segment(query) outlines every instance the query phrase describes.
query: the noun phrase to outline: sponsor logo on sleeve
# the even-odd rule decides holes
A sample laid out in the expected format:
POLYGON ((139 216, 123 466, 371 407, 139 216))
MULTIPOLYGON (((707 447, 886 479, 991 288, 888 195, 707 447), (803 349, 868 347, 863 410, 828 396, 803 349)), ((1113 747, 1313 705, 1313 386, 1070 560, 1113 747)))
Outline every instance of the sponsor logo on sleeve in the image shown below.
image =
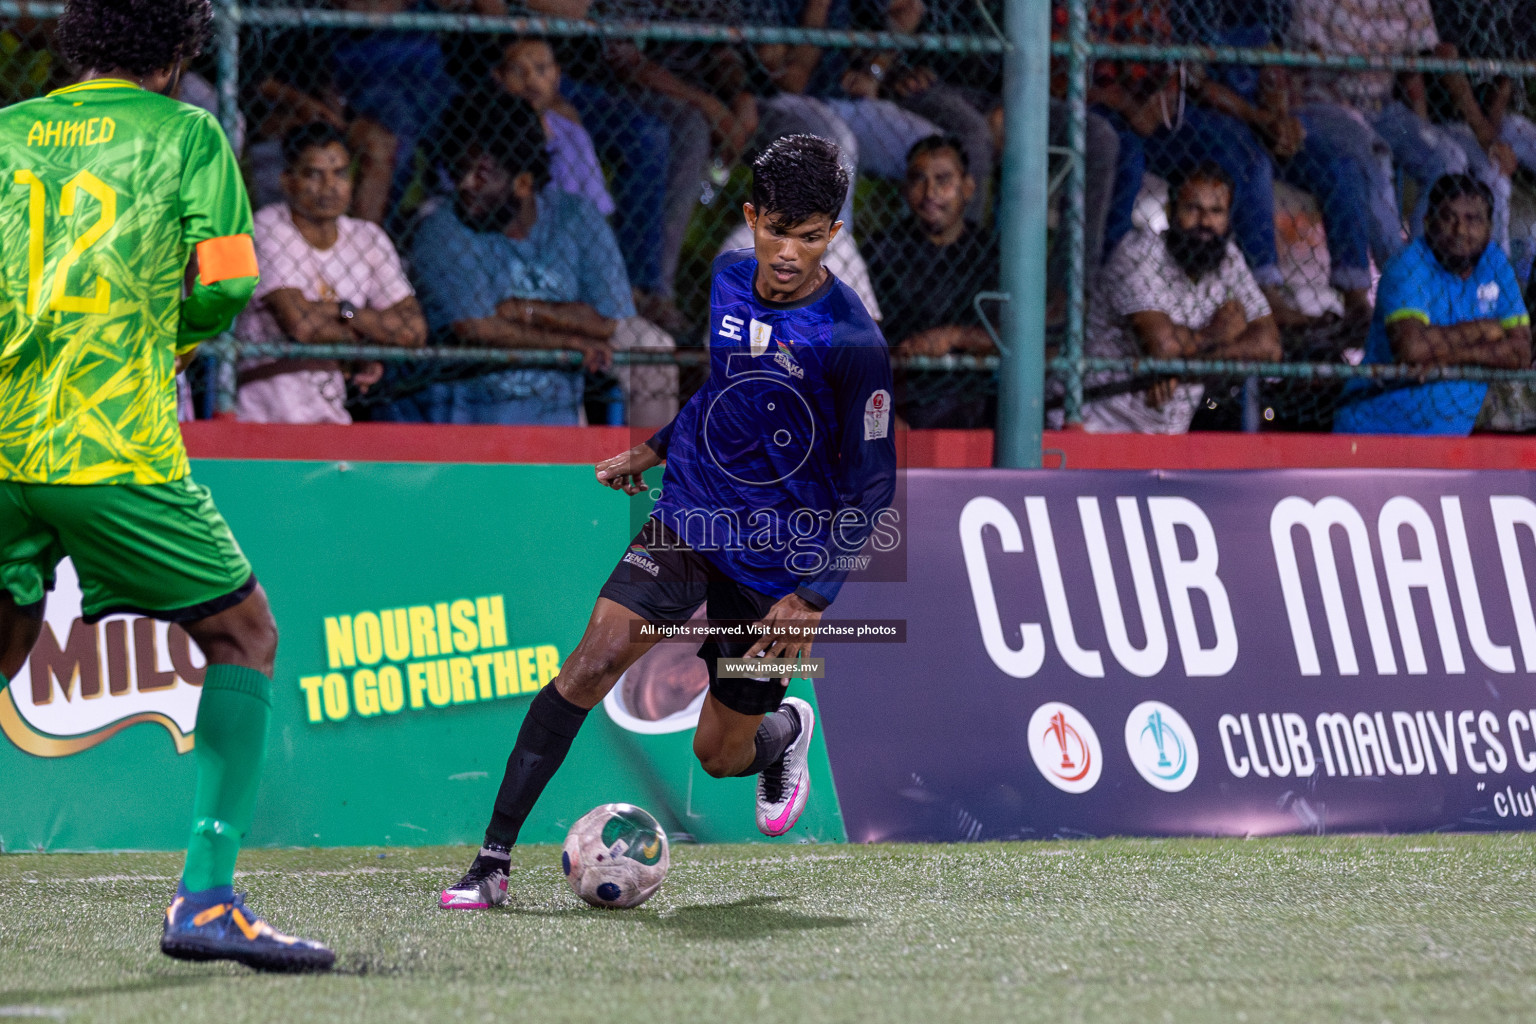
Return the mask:
POLYGON ((878 389, 872 393, 866 403, 864 414, 864 427, 863 436, 865 441, 887 438, 889 430, 891 396, 885 389, 878 389))

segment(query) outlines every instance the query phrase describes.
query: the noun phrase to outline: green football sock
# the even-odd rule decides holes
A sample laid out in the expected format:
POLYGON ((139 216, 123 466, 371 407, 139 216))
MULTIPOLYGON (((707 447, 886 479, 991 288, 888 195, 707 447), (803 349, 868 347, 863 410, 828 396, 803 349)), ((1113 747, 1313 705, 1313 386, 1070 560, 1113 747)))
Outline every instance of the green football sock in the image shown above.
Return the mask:
POLYGON ((224 664, 209 664, 204 680, 195 729, 197 779, 192 828, 182 882, 186 891, 193 892, 231 884, 241 840, 250 826, 263 761, 270 710, 271 681, 264 675, 246 667, 224 664))

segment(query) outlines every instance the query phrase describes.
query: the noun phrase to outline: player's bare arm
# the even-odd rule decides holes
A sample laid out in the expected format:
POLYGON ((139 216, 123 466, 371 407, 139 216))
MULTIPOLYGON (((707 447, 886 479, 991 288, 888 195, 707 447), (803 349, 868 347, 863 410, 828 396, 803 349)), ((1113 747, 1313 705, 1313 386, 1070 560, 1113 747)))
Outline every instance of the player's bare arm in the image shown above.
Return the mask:
POLYGON ((662 464, 663 460, 647 443, 641 443, 625 452, 598 463, 595 468, 596 477, 599 483, 632 496, 648 489, 642 475, 646 470, 662 464))

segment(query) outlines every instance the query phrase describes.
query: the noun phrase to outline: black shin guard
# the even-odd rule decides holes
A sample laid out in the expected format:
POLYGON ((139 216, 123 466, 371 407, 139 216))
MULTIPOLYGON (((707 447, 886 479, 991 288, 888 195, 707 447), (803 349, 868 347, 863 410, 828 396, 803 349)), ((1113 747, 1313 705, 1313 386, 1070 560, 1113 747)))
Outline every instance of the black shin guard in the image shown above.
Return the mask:
POLYGON ((740 773, 741 777, 757 775, 780 758, 800 734, 802 725, 798 714, 790 706, 764 716, 754 737, 755 755, 752 764, 744 771, 740 773))
POLYGON ((563 761, 589 712, 562 697, 553 686, 544 686, 532 700, 510 757, 495 801, 493 814, 486 832, 486 841, 510 848, 515 843, 520 829, 540 795, 563 761))

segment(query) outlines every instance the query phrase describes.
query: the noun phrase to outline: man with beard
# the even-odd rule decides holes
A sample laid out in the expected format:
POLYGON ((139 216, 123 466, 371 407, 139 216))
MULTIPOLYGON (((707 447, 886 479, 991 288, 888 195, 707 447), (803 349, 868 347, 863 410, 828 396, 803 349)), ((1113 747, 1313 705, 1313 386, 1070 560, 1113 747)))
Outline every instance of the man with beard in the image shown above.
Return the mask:
MULTIPOLYGON (((1516 369, 1529 367, 1532 357, 1530 322, 1513 269, 1501 248, 1490 244, 1495 198, 1486 184, 1469 174, 1441 176, 1430 190, 1424 234, 1384 268, 1365 356, 1366 364, 1401 363, 1424 367, 1471 366, 1516 369)), ((1336 432, 1465 435, 1471 432, 1487 392, 1488 384, 1468 381, 1446 381, 1404 386, 1374 386, 1362 381, 1348 389, 1333 422, 1336 432)))
MULTIPOLYGON (((952 353, 985 355, 996 351, 973 306, 976 293, 997 288, 999 253, 996 235, 967 221, 964 214, 977 188, 962 141, 955 136, 933 135, 918 142, 908 153, 903 195, 912 214, 872 238, 868 247, 871 276, 891 342, 906 355, 940 356, 952 353)), ((985 386, 955 387, 956 379, 950 371, 941 375, 914 371, 906 374, 904 395, 897 409, 911 428, 973 428, 990 426, 993 416, 985 386)), ((979 375, 965 371, 963 381, 979 375)))
MULTIPOLYGON (((544 188, 550 177, 544 130, 533 108, 518 97, 500 97, 493 103, 472 95, 458 101, 443 125, 445 164, 456 183, 455 196, 429 209, 415 230, 410 256, 418 293, 429 327, 441 343, 523 349, 567 350, 583 353, 585 368, 598 371, 609 367, 618 321, 635 315, 628 280, 614 234, 587 198, 544 188)), ((584 384, 580 370, 531 367, 482 372, 466 379, 436 382, 381 409, 382 419, 412 422, 575 425, 579 423, 584 384)))
MULTIPOLYGON (((1161 235, 1137 229, 1121 241, 1100 273, 1089 309, 1086 352, 1091 357, 1277 360, 1282 356, 1276 324, 1269 305, 1231 237, 1233 185, 1225 170, 1205 163, 1170 181, 1169 229, 1161 235)), ((1128 374, 1090 374, 1083 413, 1084 427, 1092 432, 1186 433, 1203 394, 1203 385, 1165 380, 1144 391, 1125 388, 1128 374)))

